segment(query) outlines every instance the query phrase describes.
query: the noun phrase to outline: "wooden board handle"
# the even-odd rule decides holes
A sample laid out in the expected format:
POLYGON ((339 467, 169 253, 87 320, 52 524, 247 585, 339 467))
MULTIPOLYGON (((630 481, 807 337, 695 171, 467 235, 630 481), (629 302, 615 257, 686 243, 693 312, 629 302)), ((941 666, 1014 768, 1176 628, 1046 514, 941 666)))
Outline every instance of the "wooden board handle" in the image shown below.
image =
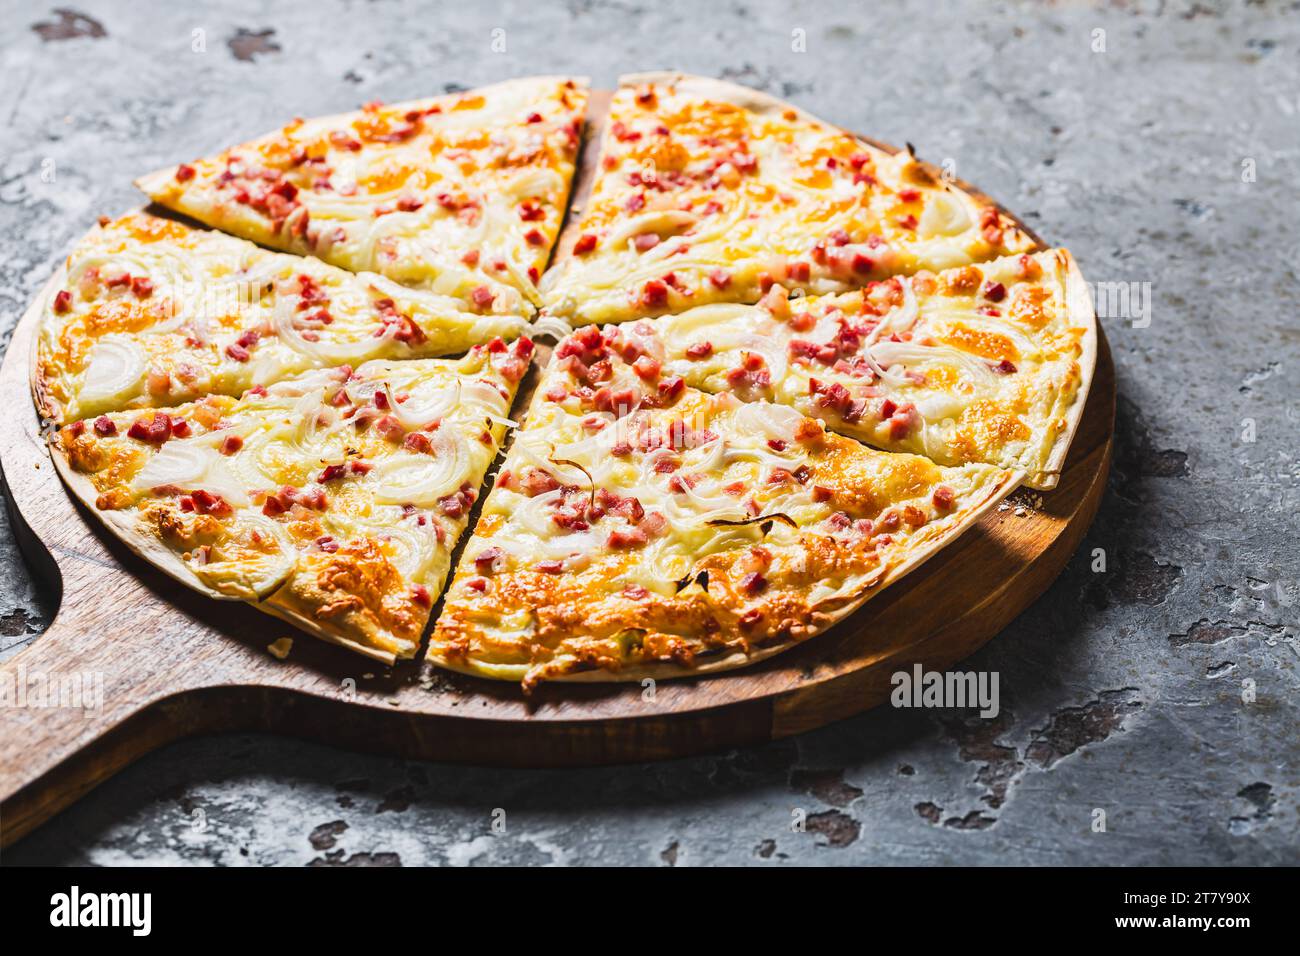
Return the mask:
POLYGON ((208 655, 202 668, 195 668, 175 606, 113 560, 97 539, 75 531, 80 522, 69 522, 68 542, 52 542, 48 551, 20 515, 11 510, 12 527, 25 556, 35 565, 33 572, 60 585, 61 605, 50 628, 29 646, 0 666, 0 846, 8 845, 140 756, 169 741, 203 730, 205 708, 193 706, 206 689, 229 682, 230 670, 220 649, 208 655))
POLYGON ((129 735, 122 732, 132 718, 155 700, 136 694, 109 660, 86 660, 80 651, 87 635, 68 620, 76 615, 61 612, 50 629, 29 647, 0 666, 0 694, 4 705, 0 712, 0 845, 7 845, 72 802, 149 748, 104 760, 104 743, 129 743, 129 735))

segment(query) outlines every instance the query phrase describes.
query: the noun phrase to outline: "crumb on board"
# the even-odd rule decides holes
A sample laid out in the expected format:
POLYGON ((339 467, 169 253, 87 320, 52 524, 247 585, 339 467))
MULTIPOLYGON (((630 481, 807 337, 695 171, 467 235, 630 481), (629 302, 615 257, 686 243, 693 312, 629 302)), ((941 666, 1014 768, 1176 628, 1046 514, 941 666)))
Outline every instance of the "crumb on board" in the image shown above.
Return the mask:
POLYGON ((1008 499, 999 504, 998 511, 1003 512, 1014 509, 1013 514, 1017 517, 1026 517, 1041 509, 1043 502, 1043 495, 1025 491, 1024 489, 1018 491, 1008 499))
POLYGON ((267 651, 273 656, 280 660, 286 659, 290 653, 293 643, 293 638, 285 636, 278 639, 267 646, 267 651))

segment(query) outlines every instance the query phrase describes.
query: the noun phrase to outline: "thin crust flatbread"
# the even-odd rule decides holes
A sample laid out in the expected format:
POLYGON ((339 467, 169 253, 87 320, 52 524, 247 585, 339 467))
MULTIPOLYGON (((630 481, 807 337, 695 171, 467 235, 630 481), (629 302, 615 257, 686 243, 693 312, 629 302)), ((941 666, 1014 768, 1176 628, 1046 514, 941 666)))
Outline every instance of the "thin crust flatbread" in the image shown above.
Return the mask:
POLYGON ((982 464, 943 468, 922 458, 869 450, 784 406, 687 389, 679 376, 660 374, 645 347, 654 340, 646 323, 581 330, 557 348, 466 549, 431 639, 427 658, 436 665, 489 677, 522 681, 527 690, 543 680, 631 680, 650 675, 679 676, 740 666, 819 634, 959 535, 1020 482, 1023 474, 982 464))
POLYGON ((73 492, 129 548, 183 584, 212 598, 245 601, 321 637, 384 661, 413 656, 450 567, 450 558, 485 474, 499 447, 515 388, 528 366, 531 342, 478 346, 462 360, 417 360, 316 371, 235 397, 214 396, 172 409, 114 413, 62 427, 51 439, 55 467, 73 492))
POLYGON ((775 285, 756 306, 712 304, 654 321, 652 353, 668 373, 680 375, 693 387, 783 403, 875 448, 923 455, 944 466, 980 461, 1028 473, 1031 487, 1053 488, 1087 393, 1095 366, 1096 328, 1089 293, 1069 252, 1062 249, 871 283, 855 292, 792 299, 784 287, 775 285))
POLYGON ((80 241, 68 259, 58 288, 45 298, 37 351, 36 386, 41 413, 59 424, 127 408, 166 407, 212 394, 239 395, 252 386, 267 385, 310 369, 460 353, 494 338, 515 338, 528 327, 522 316, 488 308, 474 312, 456 297, 406 287, 375 273, 354 274, 311 258, 267 251, 248 241, 140 211, 101 224, 80 241))
POLYGON ((541 288, 547 312, 572 324, 613 322, 672 313, 711 302, 755 302, 772 282, 817 295, 845 291, 877 278, 951 267, 1031 250, 1035 242, 992 204, 939 177, 909 153, 890 154, 779 100, 722 81, 676 74, 639 74, 623 78, 610 106, 594 186, 541 288))
POLYGON ((526 330, 556 330, 561 340, 467 545, 425 655, 435 666, 534 687, 541 681, 630 681, 710 674, 754 664, 826 630, 966 532, 1020 484, 1054 488, 1086 402, 1098 346, 1091 297, 1069 252, 1046 249, 987 198, 905 152, 893 153, 756 90, 675 72, 624 75, 605 124, 594 187, 556 242, 568 206, 587 93, 585 80, 538 76, 442 97, 305 121, 211 157, 153 172, 136 183, 155 200, 231 236, 141 212, 100 224, 45 288, 42 330, 31 355, 36 407, 56 425, 51 456, 67 487, 129 548, 187 587, 217 600, 242 600, 321 638, 386 663, 414 656, 505 428, 512 397, 531 359, 526 330), (208 294, 229 284, 241 291, 228 306, 208 294), (470 349, 461 360, 426 358, 470 349))
POLYGON ((388 105, 370 104, 359 112, 291 122, 280 131, 201 159, 157 171, 140 178, 136 185, 156 202, 217 228, 276 249, 318 258, 354 272, 377 272, 397 282, 459 298, 471 309, 491 301, 501 311, 529 315, 539 300, 536 287, 560 228, 571 187, 588 89, 584 78, 542 76, 513 80, 452 95, 388 105))

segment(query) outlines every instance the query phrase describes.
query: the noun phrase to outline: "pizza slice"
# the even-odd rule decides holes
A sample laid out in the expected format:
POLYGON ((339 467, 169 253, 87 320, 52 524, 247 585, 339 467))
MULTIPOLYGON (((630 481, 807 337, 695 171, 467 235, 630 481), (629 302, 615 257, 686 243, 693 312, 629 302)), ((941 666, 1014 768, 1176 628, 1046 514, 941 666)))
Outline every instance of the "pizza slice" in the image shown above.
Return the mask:
POLYGON ((43 414, 58 423, 134 407, 163 407, 213 394, 238 395, 254 385, 266 385, 312 368, 455 353, 497 337, 513 338, 527 327, 523 317, 494 308, 470 309, 456 297, 406 287, 376 274, 354 274, 314 259, 267 251, 248 241, 142 212, 101 224, 78 245, 46 300, 36 359, 35 392, 43 414))
POLYGON ((52 440, 55 462, 72 491, 136 552, 184 584, 214 598, 243 600, 325 639, 389 663, 415 654, 432 605, 444 587, 452 552, 504 433, 512 396, 528 365, 533 343, 523 337, 509 346, 498 339, 458 360, 427 359, 318 370, 234 397, 218 395, 172 409, 116 412, 63 427, 52 440))
POLYGON ((291 123, 279 131, 214 155, 145 176, 136 184, 154 200, 212 226, 276 249, 308 255, 356 272, 378 272, 398 282, 456 297, 476 309, 492 303, 501 310, 527 315, 537 299, 536 284, 547 263, 567 205, 587 94, 585 81, 561 77, 531 77, 448 96, 389 105, 371 104, 358 112, 291 123))
POLYGON ((983 462, 1026 472, 1032 488, 1054 488, 1084 406, 1095 363, 1096 329, 1090 294, 1069 252, 1059 249, 948 270, 874 282, 859 291, 819 297, 792 298, 783 286, 774 286, 757 305, 708 305, 647 323, 649 359, 694 387, 783 403, 826 422, 833 429, 883 449, 921 454, 943 465, 983 462))
POLYGON ((487 677, 522 681, 526 690, 543 680, 626 680, 694 674, 746 665, 823 631, 964 531, 1019 483, 1021 475, 982 463, 943 468, 921 457, 873 451, 780 404, 743 403, 729 393, 712 395, 686 387, 681 377, 650 374, 635 325, 583 329, 559 345, 468 542, 429 645, 428 658, 439 666, 487 677))
POLYGON ((1033 249, 1033 241, 986 199, 972 195, 905 152, 892 155, 787 104, 745 88, 705 78, 672 74, 643 74, 624 77, 609 109, 594 186, 577 222, 566 230, 555 266, 542 281, 545 310, 573 324, 606 323, 673 312, 713 302, 755 302, 773 282, 817 294, 846 290, 885 276, 951 267, 1033 249))

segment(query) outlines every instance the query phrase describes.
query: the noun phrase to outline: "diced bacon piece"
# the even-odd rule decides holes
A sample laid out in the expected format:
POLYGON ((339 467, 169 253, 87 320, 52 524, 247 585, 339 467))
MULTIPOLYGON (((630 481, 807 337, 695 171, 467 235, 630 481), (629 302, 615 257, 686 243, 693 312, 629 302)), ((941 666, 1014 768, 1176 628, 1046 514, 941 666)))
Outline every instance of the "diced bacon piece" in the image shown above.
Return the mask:
POLYGON ((685 353, 688 358, 695 360, 706 358, 713 353, 713 346, 711 342, 706 341, 693 344, 686 349, 685 353))
POLYGON ((542 573, 557 575, 563 572, 563 562, 559 560, 543 560, 536 565, 536 570, 542 573))
POLYGON ((472 303, 481 310, 485 310, 491 307, 495 299, 495 294, 486 286, 480 285, 473 290, 470 295, 472 303))
POLYGON ((917 415, 915 406, 910 403, 899 408, 889 420, 889 437, 896 442, 906 438, 916 421, 917 415))
POLYGON ((576 239, 573 249, 574 254, 579 255, 584 255, 589 253, 595 249, 597 244, 597 238, 594 234, 584 233, 576 239))
POLYGON ((518 482, 521 489, 531 497, 552 491, 561 486, 558 480, 546 470, 534 467, 528 470, 518 477, 518 482))
POLYGON ((767 581, 762 574, 755 572, 751 572, 744 575, 740 580, 739 585, 741 590, 746 593, 751 595, 755 595, 765 590, 767 586, 767 581))
POLYGON ((319 511, 325 510, 328 506, 328 499, 324 490, 318 487, 301 491, 296 497, 296 503, 300 504, 308 508, 319 511))
POLYGON ((222 441, 220 447, 220 452, 225 455, 232 455, 239 451, 243 446, 243 440, 241 436, 237 435, 228 435, 222 441))
POLYGON ((648 356, 642 356, 633 362, 633 369, 637 376, 644 380, 651 380, 655 378, 659 375, 661 367, 660 362, 648 356))
POLYGON ((191 493, 190 498, 193 504, 194 511, 199 514, 221 517, 230 515, 232 511, 231 506, 219 495, 202 489, 198 489, 191 493))
POLYGON ((168 414, 161 412, 156 412, 148 422, 142 417, 134 421, 128 430, 128 436, 133 439, 160 445, 166 442, 173 434, 173 424, 168 414))
POLYGON ((833 490, 824 486, 814 485, 812 489, 812 497, 815 502, 822 503, 832 500, 833 495, 833 490))
POLYGON ((529 245, 539 246, 544 245, 546 241, 545 237, 539 230, 534 228, 525 233, 524 238, 529 245))
POLYGON ((1006 292, 1005 286, 1000 282, 989 282, 983 287, 982 294, 985 299, 992 302, 997 302, 1001 301, 1005 298, 1006 292))
POLYGON ((946 512, 951 510, 955 504, 956 498, 954 490, 947 486, 940 486, 934 490, 932 497, 933 503, 938 510, 946 512))
POLYGON ((478 554, 474 559, 475 569, 482 575, 492 575, 503 566, 505 561, 505 553, 500 547, 491 546, 478 554))
POLYGON ((407 434, 403 442, 403 447, 414 452, 428 454, 432 452, 432 443, 427 433, 417 431, 407 434))
POLYGON ((668 303, 668 286, 662 281, 655 278, 646 282, 642 288, 641 301, 644 306, 652 309, 661 308, 668 303))
POLYGON ((644 233, 638 235, 633 238, 632 243, 635 249, 639 252, 646 252, 658 245, 662 239, 655 233, 644 233))
POLYGON ((70 310, 72 299, 71 293, 67 290, 60 290, 55 296, 53 304, 53 309, 56 314, 62 314, 66 313, 70 310))
POLYGON ((406 433, 405 428, 397 418, 391 415, 384 415, 374 420, 373 426, 376 432, 388 440, 396 442, 404 440, 406 433))
POLYGON ((724 290, 731 284, 731 275, 724 270, 720 269, 713 269, 709 275, 709 280, 713 286, 719 290, 724 290))
POLYGON ((96 434, 102 437, 110 437, 117 434, 117 429, 115 423, 106 415, 102 415, 94 421, 93 428, 96 434))
POLYGON ((522 221, 539 221, 545 219, 545 211, 535 202, 531 200, 524 200, 519 207, 519 216, 522 221))
POLYGON ((432 599, 427 587, 417 584, 411 588, 411 598, 414 603, 422 607, 427 608, 431 607, 432 599))
POLYGON ((178 182, 186 182, 194 178, 196 173, 195 168, 187 164, 181 164, 177 166, 174 177, 178 182))
POLYGON ((1008 359, 1003 359, 997 364, 992 366, 992 370, 996 373, 1001 374, 1013 374, 1017 372, 1017 366, 1008 359))
POLYGON ((234 360, 243 363, 249 361, 250 355, 248 349, 236 343, 232 343, 226 347, 225 354, 234 360))
POLYGON ((625 530, 618 528, 613 529, 610 533, 607 540, 607 546, 613 549, 628 549, 640 547, 646 544, 648 540, 646 532, 639 528, 633 527, 625 530))
POLYGON ((477 266, 481 255, 480 250, 472 249, 465 252, 461 257, 461 262, 468 266, 473 267, 477 266))

